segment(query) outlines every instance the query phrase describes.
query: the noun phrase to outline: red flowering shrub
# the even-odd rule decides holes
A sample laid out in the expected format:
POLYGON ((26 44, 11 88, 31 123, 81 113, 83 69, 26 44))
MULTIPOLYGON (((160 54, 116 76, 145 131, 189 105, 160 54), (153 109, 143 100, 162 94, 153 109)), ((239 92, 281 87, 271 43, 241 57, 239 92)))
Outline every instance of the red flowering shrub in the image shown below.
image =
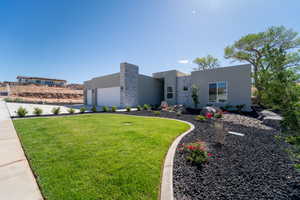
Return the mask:
POLYGON ((205 116, 207 119, 211 119, 213 116, 213 114, 209 112, 208 111, 205 115, 205 116))
POLYGON ((181 145, 181 149, 180 147, 179 150, 184 151, 187 155, 187 160, 194 164, 198 166, 201 166, 202 164, 207 162, 209 157, 213 155, 212 154, 207 152, 207 148, 205 143, 201 141, 198 141, 198 142, 186 144, 181 145))

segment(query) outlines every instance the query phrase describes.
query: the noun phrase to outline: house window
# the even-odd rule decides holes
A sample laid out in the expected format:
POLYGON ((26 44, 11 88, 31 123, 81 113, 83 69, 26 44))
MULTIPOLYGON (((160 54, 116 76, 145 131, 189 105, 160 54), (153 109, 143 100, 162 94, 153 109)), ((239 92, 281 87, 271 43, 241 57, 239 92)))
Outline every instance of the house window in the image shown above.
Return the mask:
POLYGON ((209 83, 209 102, 223 103, 227 101, 227 95, 228 89, 227 82, 223 81, 221 82, 209 83))
POLYGON ((172 99, 173 97, 173 88, 171 87, 167 87, 167 97, 168 99, 172 99))
POLYGON ((188 87, 186 86, 184 86, 183 89, 183 91, 188 91, 188 87))

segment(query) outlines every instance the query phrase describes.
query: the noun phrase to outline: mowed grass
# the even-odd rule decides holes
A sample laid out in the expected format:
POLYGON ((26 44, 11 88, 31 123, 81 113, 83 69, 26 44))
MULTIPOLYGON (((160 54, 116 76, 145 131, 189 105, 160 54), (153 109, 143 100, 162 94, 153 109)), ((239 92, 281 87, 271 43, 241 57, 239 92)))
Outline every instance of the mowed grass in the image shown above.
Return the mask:
POLYGON ((30 163, 36 176, 44 197, 48 200, 98 200, 102 199, 107 200, 115 199, 130 200, 138 200, 157 199, 159 191, 162 165, 166 153, 173 140, 180 134, 189 129, 189 125, 178 121, 153 118, 146 118, 131 116, 112 114, 96 114, 92 115, 86 115, 51 118, 41 118, 17 120, 13 121, 30 163))

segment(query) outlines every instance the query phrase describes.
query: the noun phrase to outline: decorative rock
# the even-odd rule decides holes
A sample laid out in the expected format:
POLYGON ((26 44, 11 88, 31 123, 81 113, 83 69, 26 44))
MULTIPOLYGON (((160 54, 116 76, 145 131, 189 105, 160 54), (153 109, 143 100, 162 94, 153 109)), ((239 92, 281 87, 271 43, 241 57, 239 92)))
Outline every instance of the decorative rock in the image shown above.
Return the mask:
POLYGON ((264 117, 263 121, 263 125, 264 124, 268 126, 272 127, 278 130, 280 129, 282 120, 283 120, 281 116, 272 116, 268 117, 264 117))
POLYGON ((260 112, 260 119, 263 121, 263 125, 264 124, 271 127, 276 129, 280 129, 282 120, 284 119, 279 115, 271 111, 267 110, 264 110, 260 112))
POLYGON ((204 115, 209 112, 210 113, 214 114, 222 111, 221 110, 221 109, 217 107, 207 106, 203 108, 202 109, 200 113, 202 115, 204 115))
POLYGON ((175 112, 186 113, 186 109, 184 105, 176 105, 175 104, 174 109, 175 112))

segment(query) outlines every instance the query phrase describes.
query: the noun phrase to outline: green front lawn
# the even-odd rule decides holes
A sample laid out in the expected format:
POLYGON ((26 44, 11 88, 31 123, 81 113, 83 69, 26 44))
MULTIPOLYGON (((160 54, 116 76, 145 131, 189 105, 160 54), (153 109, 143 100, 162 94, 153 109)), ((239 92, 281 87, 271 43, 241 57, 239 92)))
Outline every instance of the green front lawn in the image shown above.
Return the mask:
POLYGON ((51 118, 39 118, 33 119, 15 120, 14 124, 19 135, 34 172, 37 176, 37 180, 47 200, 98 200, 102 199, 107 200, 113 199, 136 200, 157 199, 159 191, 161 170, 164 158, 169 146, 176 137, 185 131, 189 129, 189 125, 178 121, 153 118, 144 118, 131 116, 112 114, 95 114, 93 115, 86 115, 51 118))

